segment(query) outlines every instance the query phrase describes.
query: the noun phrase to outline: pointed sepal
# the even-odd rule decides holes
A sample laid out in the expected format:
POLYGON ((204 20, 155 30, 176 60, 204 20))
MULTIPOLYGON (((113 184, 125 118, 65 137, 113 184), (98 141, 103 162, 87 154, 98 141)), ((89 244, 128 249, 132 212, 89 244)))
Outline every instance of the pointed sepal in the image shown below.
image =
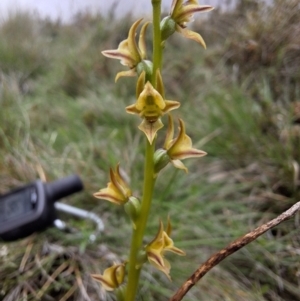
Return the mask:
POLYGON ((144 132, 150 144, 152 144, 156 136, 157 131, 161 129, 163 126, 163 124, 160 119, 158 119, 154 122, 150 122, 145 119, 144 119, 140 125, 137 127, 143 132, 144 132))

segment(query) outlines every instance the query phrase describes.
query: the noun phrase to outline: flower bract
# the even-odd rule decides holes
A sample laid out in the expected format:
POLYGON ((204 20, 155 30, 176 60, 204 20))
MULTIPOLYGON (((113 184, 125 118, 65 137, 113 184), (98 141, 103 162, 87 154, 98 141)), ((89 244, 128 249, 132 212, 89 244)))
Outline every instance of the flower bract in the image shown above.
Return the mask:
POLYGON ((173 119, 171 115, 169 115, 169 123, 166 137, 164 147, 167 151, 168 156, 170 157, 171 161, 175 167, 183 170, 188 171, 184 164, 180 161, 187 158, 200 157, 205 156, 207 153, 201 150, 196 149, 192 147, 192 141, 190 137, 186 133, 185 129, 185 125, 182 119, 179 119, 179 134, 177 138, 173 139, 174 134, 174 130, 173 119))
POLYGON ((116 204, 121 205, 125 204, 128 201, 132 194, 130 189, 125 181, 121 175, 119 166, 118 164, 116 170, 110 169, 110 182, 108 183, 106 188, 102 189, 94 194, 95 197, 100 199, 104 199, 116 204))
POLYGON ((115 264, 105 270, 104 269, 103 275, 99 274, 92 274, 91 277, 102 284, 103 288, 107 291, 112 291, 117 288, 123 283, 125 274, 125 265, 124 263, 122 264, 115 264))

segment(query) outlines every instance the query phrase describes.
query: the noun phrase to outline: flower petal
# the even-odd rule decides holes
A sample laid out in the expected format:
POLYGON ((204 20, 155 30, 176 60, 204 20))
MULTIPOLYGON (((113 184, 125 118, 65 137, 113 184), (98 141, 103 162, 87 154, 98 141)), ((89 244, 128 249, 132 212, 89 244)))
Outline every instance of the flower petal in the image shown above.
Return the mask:
POLYGON ((113 183, 117 188, 123 195, 124 197, 129 198, 132 194, 132 193, 128 185, 123 178, 120 173, 120 164, 118 164, 115 172, 111 172, 114 174, 110 176, 113 183))
POLYGON ((186 166, 179 160, 172 160, 171 162, 174 166, 176 168, 184 170, 187 174, 188 172, 188 170, 186 166))
POLYGON ((145 119, 144 118, 142 122, 138 127, 139 129, 144 132, 150 144, 152 144, 154 139, 155 139, 157 131, 163 127, 163 124, 160 119, 158 119, 154 122, 150 122, 145 119))
POLYGON ((198 5, 198 0, 187 0, 186 3, 186 5, 198 5))
POLYGON ((176 25, 176 31, 183 35, 186 38, 191 39, 195 41, 200 44, 206 49, 206 45, 204 40, 201 36, 201 35, 195 32, 182 27, 178 25, 176 25))
POLYGON ((138 99, 144 88, 145 84, 146 73, 147 72, 143 71, 138 78, 136 86, 136 98, 138 99))
POLYGON ((167 150, 170 148, 172 140, 173 140, 174 134, 174 127, 173 118, 171 114, 168 114, 168 126, 167 130, 166 137, 163 148, 167 150))
POLYGON ((135 61, 132 57, 131 53, 127 50, 128 46, 127 40, 123 40, 119 45, 118 49, 114 50, 108 50, 102 51, 102 54, 107 57, 110 58, 117 59, 121 60, 121 64, 127 66, 128 66, 131 68, 135 66, 135 61))
POLYGON ((116 188, 111 182, 109 182, 107 188, 101 189, 100 191, 93 194, 95 198, 103 199, 111 202, 115 204, 120 205, 124 203, 124 198, 123 196, 116 188))
POLYGON ((177 254, 178 255, 185 256, 185 252, 178 248, 174 246, 174 242, 173 241, 168 235, 165 231, 164 233, 164 247, 163 251, 169 251, 177 254))
POLYGON ((162 78, 161 73, 159 69, 157 69, 156 74, 156 88, 157 90, 164 99, 165 96, 164 87, 162 78))
POLYGON ((183 6, 179 13, 177 14, 175 18, 177 24, 178 23, 180 25, 185 22, 190 22, 193 20, 191 20, 194 13, 201 12, 206 12, 210 11, 214 9, 212 6, 206 5, 198 5, 198 3, 196 4, 192 4, 183 6))
POLYGON ((168 216, 168 219, 167 228, 165 232, 166 232, 168 236, 170 236, 172 231, 172 224, 171 226, 170 216, 168 216))
POLYGON ((117 266, 115 270, 115 277, 118 284, 119 285, 123 283, 125 275, 125 264, 121 264, 117 265, 117 266))
POLYGON ((125 274, 125 264, 114 264, 114 265, 108 268, 104 271, 103 275, 99 274, 92 274, 91 277, 100 282, 104 288, 104 289, 108 291, 112 291, 117 288, 123 283, 125 274))
POLYGON ((171 280, 169 273, 170 273, 170 263, 160 254, 149 251, 147 254, 149 262, 156 268, 161 271, 171 280))
POLYGON ((178 13, 183 5, 183 0, 173 0, 171 6, 171 12, 170 14, 172 17, 178 13))
POLYGON ((163 98, 159 93, 157 90, 155 90, 150 82, 146 82, 144 89, 140 94, 136 104, 137 109, 142 110, 147 108, 147 106, 150 107, 155 106, 159 109, 164 109, 165 107, 165 102, 163 98))
POLYGON ((160 220, 159 229, 154 239, 150 242, 146 248, 146 250, 153 249, 155 249, 161 251, 163 247, 164 240, 163 239, 163 232, 164 232, 162 220, 161 222, 160 220))
POLYGON ((127 113, 131 114, 135 114, 140 115, 140 113, 141 111, 136 108, 136 103, 135 103, 131 105, 126 107, 126 109, 125 107, 127 113))
POLYGON ((174 159, 181 160, 189 158, 193 158, 202 157, 206 155, 207 155, 207 153, 201 150, 195 149, 196 148, 184 149, 183 146, 181 150, 179 149, 175 152, 174 153, 172 156, 174 159))
POLYGON ((138 47, 139 47, 141 55, 141 57, 143 60, 146 59, 146 47, 145 38, 146 30, 150 22, 146 22, 142 27, 140 31, 138 47))
POLYGON ((114 284, 110 279, 106 279, 103 275, 99 274, 92 274, 91 277, 102 284, 103 288, 107 291, 113 291, 115 289, 115 285, 114 284))
POLYGON ((166 105, 164 109, 163 110, 162 109, 163 113, 165 113, 178 108, 180 107, 180 103, 176 101, 170 100, 165 100, 165 105, 166 105))
POLYGON ((134 69, 130 69, 130 70, 118 72, 115 78, 115 82, 117 82, 120 77, 134 77, 136 74, 136 70, 134 69))
POLYGON ((136 64, 140 61, 141 61, 141 55, 136 43, 135 37, 137 28, 143 19, 143 17, 135 22, 134 23, 131 27, 129 31, 128 38, 128 49, 133 59, 135 60, 136 64))
POLYGON ((164 267, 164 260, 162 256, 161 257, 161 252, 156 251, 151 249, 147 253, 148 260, 153 264, 160 269, 164 267))

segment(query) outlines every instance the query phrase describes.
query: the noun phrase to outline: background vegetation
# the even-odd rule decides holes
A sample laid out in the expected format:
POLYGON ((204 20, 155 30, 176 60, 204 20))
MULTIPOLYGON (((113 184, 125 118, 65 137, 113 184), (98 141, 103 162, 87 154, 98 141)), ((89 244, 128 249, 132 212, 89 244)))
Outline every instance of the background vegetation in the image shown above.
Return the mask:
MULTIPOLYGON (((92 193, 107 185, 109 167, 120 161, 134 189, 138 192, 141 182, 143 136, 136 128, 139 121, 126 114, 123 107, 134 102, 134 81, 122 78, 115 86, 114 77, 121 64, 103 58, 101 50, 114 48, 126 37, 132 18, 113 19, 113 12, 108 16, 77 15, 72 24, 42 20, 30 14, 20 12, 9 17, 0 27, 0 193, 39 178, 52 180, 77 172, 85 183, 85 192, 64 201, 96 213, 104 220, 106 228, 93 244, 87 239, 94 229, 90 222, 62 216, 76 230, 66 234, 54 228, 15 243, 0 243, 0 300, 112 300, 88 274, 101 271, 113 262, 126 257, 130 224, 119 207, 113 207, 92 197, 92 193)), ((152 218, 149 225, 149 239, 156 230, 158 218, 155 213, 159 211, 163 219, 170 213, 174 222, 174 237, 178 247, 187 251, 184 260, 171 257, 173 283, 149 267, 145 270, 139 301, 167 300, 179 285, 211 254, 242 234, 279 214, 300 199, 300 10, 298 0, 274 0, 272 6, 263 5, 259 0, 240 1, 235 10, 228 12, 213 11, 205 21, 194 23, 195 30, 203 35, 208 45, 207 52, 175 34, 168 43, 164 73, 167 95, 183 103, 177 114, 186 120, 188 134, 192 136, 195 146, 208 152, 208 156, 198 161, 188 162, 190 172, 187 176, 181 172, 168 167, 159 179, 156 191, 152 218)), ((212 271, 191 291, 186 300, 292 301, 300 299, 300 237, 299 216, 267 233, 247 247, 230 257, 212 271)))

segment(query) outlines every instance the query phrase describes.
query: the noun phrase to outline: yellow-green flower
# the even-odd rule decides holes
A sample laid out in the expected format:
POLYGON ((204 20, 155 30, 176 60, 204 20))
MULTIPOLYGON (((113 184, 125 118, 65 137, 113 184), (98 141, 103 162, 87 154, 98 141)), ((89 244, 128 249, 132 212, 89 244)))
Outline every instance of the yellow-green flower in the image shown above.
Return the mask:
POLYGON ((139 125, 139 129, 145 133, 150 143, 152 143, 158 130, 163 127, 160 117, 164 114, 179 107, 180 103, 176 101, 170 100, 165 100, 162 95, 164 94, 162 82, 159 71, 157 74, 158 83, 157 88, 158 90, 155 89, 149 81, 144 85, 145 77, 145 72, 142 72, 138 79, 137 86, 137 102, 127 107, 126 106, 126 111, 131 114, 136 114, 140 116, 143 120, 141 124, 139 125))
POLYGON ((164 149, 167 151, 167 155, 170 157, 171 161, 176 168, 182 169, 186 172, 188 171, 184 164, 180 161, 187 158, 200 157, 205 156, 207 153, 201 150, 196 149, 192 147, 192 141, 190 137, 186 134, 185 129, 185 125, 182 119, 179 119, 179 134, 177 138, 173 139, 174 134, 174 130, 173 119, 171 115, 169 115, 169 121, 167 133, 164 145, 164 149))
POLYGON ((121 205, 125 204, 128 201, 132 194, 130 189, 121 175, 120 172, 119 163, 116 168, 116 170, 110 169, 110 182, 108 183, 106 188, 102 189, 94 194, 95 197, 100 199, 104 199, 116 204, 121 205))
POLYGON ((186 38, 194 40, 199 43, 206 49, 206 45, 200 34, 197 33, 186 28, 188 23, 193 21, 193 14, 199 12, 205 12, 209 11, 213 9, 213 7, 208 5, 199 5, 197 0, 186 0, 184 3, 184 0, 173 0, 171 7, 170 16, 165 18, 162 23, 162 35, 163 39, 169 37, 175 30, 181 34, 186 38))
POLYGON ((107 291, 112 291, 117 288, 123 283, 125 274, 125 265, 124 263, 122 264, 115 264, 105 270, 104 269, 103 275, 99 274, 92 274, 91 277, 102 284, 103 288, 107 291))
POLYGON ((160 270, 166 274, 170 280, 169 272, 170 274, 170 263, 165 259, 164 254, 167 251, 175 253, 179 255, 184 256, 185 252, 181 250, 174 246, 174 241, 170 238, 171 230, 171 224, 168 218, 168 226, 165 232, 161 221, 158 232, 155 238, 145 248, 146 254, 150 263, 160 270))
POLYGON ((123 76, 136 76, 136 68, 138 64, 142 61, 146 59, 146 52, 145 35, 146 29, 149 23, 148 21, 143 25, 140 32, 138 46, 135 38, 137 28, 143 19, 139 19, 132 25, 129 31, 128 38, 120 43, 118 49, 112 50, 108 50, 102 51, 102 54, 107 57, 121 60, 121 64, 129 67, 131 70, 119 72, 116 76, 116 81, 123 76))

